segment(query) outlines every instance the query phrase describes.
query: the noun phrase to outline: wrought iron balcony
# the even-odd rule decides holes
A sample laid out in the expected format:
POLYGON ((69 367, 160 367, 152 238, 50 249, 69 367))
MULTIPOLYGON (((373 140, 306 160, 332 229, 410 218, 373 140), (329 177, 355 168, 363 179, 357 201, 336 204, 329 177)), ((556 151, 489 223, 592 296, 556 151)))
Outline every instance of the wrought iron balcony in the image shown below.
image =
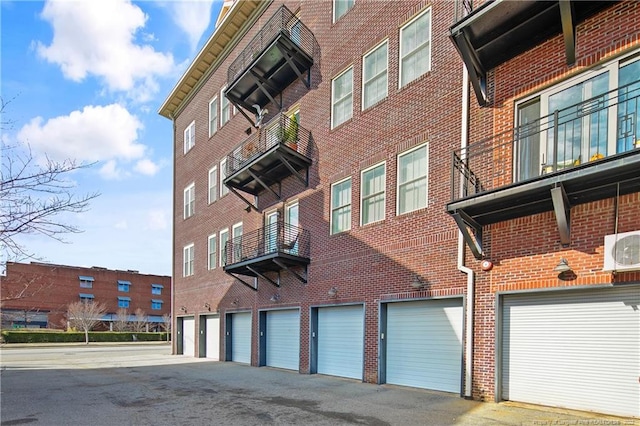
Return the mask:
POLYGON ((255 206, 240 194, 237 190, 257 196, 264 191, 273 192, 278 198, 280 194, 274 190, 273 185, 280 182, 287 177, 293 175, 306 185, 308 181, 308 169, 311 164, 311 134, 293 119, 283 114, 279 114, 264 126, 260 128, 227 155, 226 172, 226 177, 223 182, 232 191, 257 210, 255 206))
POLYGON ((313 55, 315 42, 312 32, 283 4, 260 30, 233 62, 228 69, 228 79, 229 85, 225 93, 226 97, 233 103, 250 111, 254 111, 254 103, 262 107, 271 102, 277 105, 282 104, 275 101, 275 97, 294 81, 300 78, 309 88, 310 84, 310 69, 313 64, 313 55))
MULTIPOLYGON (((452 200, 447 206, 448 212, 453 215, 461 228, 471 226, 478 233, 484 225, 553 210, 561 222, 569 217, 561 217, 571 206, 633 192, 640 192, 640 85, 640 80, 563 109, 522 126, 469 145, 453 153, 451 182, 452 200)), ((561 225, 561 241, 568 245, 568 226, 561 225)))
MULTIPOLYGON (((264 273, 287 270, 306 284, 306 272, 303 276, 291 268, 302 266, 306 267, 310 262, 310 235, 307 230, 279 221, 257 230, 243 234, 239 239, 228 241, 226 245, 226 253, 223 254, 226 259, 225 272, 234 276, 241 275, 255 277, 261 277, 279 287, 279 282, 267 277, 264 273)), ((253 288, 250 284, 244 283, 253 288)))
POLYGON ((456 14, 460 18, 450 29, 450 37, 461 56, 469 72, 470 79, 479 102, 482 106, 488 102, 486 90, 486 75, 488 71, 558 34, 563 34, 565 45, 565 52, 568 64, 575 62, 575 26, 605 8, 610 7, 616 2, 597 0, 586 1, 566 0, 548 1, 526 0, 511 1, 489 0, 470 13, 470 0, 458 0, 456 14))

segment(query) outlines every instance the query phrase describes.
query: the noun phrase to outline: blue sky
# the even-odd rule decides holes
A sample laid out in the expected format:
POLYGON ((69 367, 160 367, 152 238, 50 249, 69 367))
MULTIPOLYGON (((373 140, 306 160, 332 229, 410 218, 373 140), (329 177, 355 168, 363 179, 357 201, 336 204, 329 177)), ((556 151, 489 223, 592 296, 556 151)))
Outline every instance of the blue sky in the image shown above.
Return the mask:
POLYGON ((5 101, 10 100, 2 121, 12 121, 13 127, 2 130, 2 144, 28 144, 35 158, 70 159, 96 164, 69 176, 76 185, 75 194, 101 193, 85 213, 59 218, 82 229, 82 233, 65 235, 66 244, 37 234, 23 237, 19 241, 42 261, 77 266, 100 266, 112 269, 133 269, 144 273, 170 275, 172 260, 172 137, 171 122, 157 114, 159 107, 213 31, 222 1, 200 0, 157 2, 151 1, 101 0, 11 1, 1 0, 0 5, 0 93, 5 101))

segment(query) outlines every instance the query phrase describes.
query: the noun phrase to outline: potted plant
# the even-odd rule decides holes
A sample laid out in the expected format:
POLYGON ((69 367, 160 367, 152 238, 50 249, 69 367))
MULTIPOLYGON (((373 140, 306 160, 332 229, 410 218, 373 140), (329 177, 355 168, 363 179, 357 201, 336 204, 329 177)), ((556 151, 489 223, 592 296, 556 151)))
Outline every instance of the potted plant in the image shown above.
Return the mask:
POLYGON ((298 138, 299 128, 296 116, 294 116, 287 120, 286 127, 282 129, 283 136, 282 141, 288 146, 292 149, 297 150, 298 138))

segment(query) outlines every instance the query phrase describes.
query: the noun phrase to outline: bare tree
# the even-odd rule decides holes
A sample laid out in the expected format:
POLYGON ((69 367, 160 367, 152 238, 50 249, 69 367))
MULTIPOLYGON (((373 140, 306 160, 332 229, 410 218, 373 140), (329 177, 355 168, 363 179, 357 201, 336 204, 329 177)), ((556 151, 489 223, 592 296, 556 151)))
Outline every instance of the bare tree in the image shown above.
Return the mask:
POLYGON ((0 308, 4 302, 23 299, 30 298, 43 291, 53 286, 53 281, 49 279, 45 280, 42 275, 28 276, 19 273, 16 279, 10 279, 7 277, 0 276, 0 308))
POLYGON ((132 328, 134 332, 138 333, 146 331, 146 329, 148 322, 148 317, 144 311, 140 308, 137 308, 134 313, 134 318, 132 322, 132 328))
MULTIPOLYGON (((64 242, 63 235, 69 233, 77 233, 81 230, 74 225, 60 221, 60 215, 68 213, 79 213, 87 211, 91 200, 99 196, 98 191, 77 197, 72 191, 76 184, 68 176, 77 171, 92 166, 92 164, 79 163, 71 159, 56 161, 46 156, 43 161, 37 161, 28 146, 6 145, 3 141, 0 153, 1 160, 0 171, 0 197, 3 207, 0 211, 0 243, 11 257, 35 257, 26 248, 16 241, 18 235, 39 234, 64 242)), ((13 127, 13 121, 2 118, 0 122, 0 130, 7 130, 13 127)), ((6 101, 0 96, 0 116, 4 118, 6 106, 12 101, 6 101)))
POLYGON ((167 334, 167 341, 169 341, 169 337, 171 332, 172 326, 172 319, 171 314, 167 313, 165 313, 162 317, 162 324, 161 324, 163 328, 167 334))
POLYGON ((72 302, 68 307, 67 318, 72 327, 82 329, 85 334, 85 343, 89 344, 89 338, 88 333, 98 324, 102 321, 102 317, 106 311, 106 306, 98 302, 83 301, 72 302))
POLYGON ((126 331, 129 325, 129 314, 127 308, 120 308, 116 313, 113 324, 114 330, 119 332, 126 331))

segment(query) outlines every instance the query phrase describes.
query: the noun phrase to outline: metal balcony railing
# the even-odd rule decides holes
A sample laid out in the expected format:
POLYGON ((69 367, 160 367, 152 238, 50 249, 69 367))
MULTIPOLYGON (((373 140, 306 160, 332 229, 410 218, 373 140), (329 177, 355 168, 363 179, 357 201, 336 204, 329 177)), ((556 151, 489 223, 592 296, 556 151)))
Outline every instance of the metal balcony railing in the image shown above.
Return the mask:
POLYGON ((451 186, 453 201, 514 184, 543 178, 547 175, 560 173, 578 167, 585 167, 607 157, 634 149, 640 149, 640 80, 634 82, 560 110, 521 126, 469 145, 453 152, 451 186))
POLYGON ((310 252, 310 235, 308 231, 298 227, 280 221, 256 230, 243 234, 239 239, 227 241, 225 257, 227 262, 226 266, 232 265, 241 262, 248 262, 259 259, 265 256, 276 254, 293 256, 303 258, 309 258, 310 252))
POLYGON ((274 14, 261 29, 257 35, 253 38, 229 67, 227 81, 231 83, 247 69, 259 57, 262 52, 272 44, 274 40, 282 34, 286 34, 297 46, 309 56, 313 57, 314 38, 312 32, 283 4, 274 14))
POLYGON ((259 129, 244 141, 233 149, 233 151, 227 155, 226 176, 230 176, 241 170, 268 151, 277 146, 284 145, 306 157, 310 157, 311 137, 311 133, 298 124, 296 120, 283 114, 279 114, 265 125, 259 129))

